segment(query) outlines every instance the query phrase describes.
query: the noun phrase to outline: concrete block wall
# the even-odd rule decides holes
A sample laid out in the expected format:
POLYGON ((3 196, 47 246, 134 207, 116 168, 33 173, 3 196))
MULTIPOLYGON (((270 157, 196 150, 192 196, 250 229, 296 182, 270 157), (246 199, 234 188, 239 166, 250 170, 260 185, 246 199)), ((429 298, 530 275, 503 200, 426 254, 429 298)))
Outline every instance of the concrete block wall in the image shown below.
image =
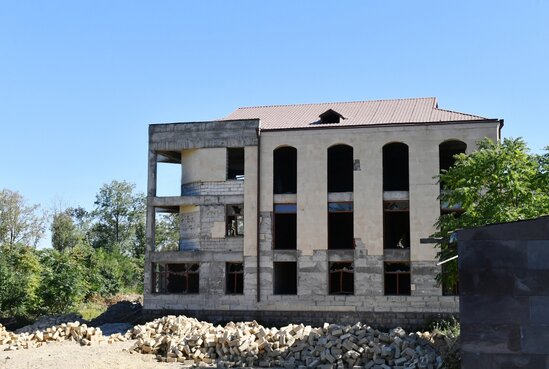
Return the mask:
MULTIPOLYGON (((145 267, 145 308, 150 311, 186 311, 221 317, 238 316, 239 312, 248 312, 248 316, 265 317, 277 311, 298 319, 314 315, 314 319, 373 319, 372 325, 402 319, 418 322, 436 314, 455 314, 458 310, 458 297, 443 296, 434 278, 439 269, 436 265, 434 245, 419 242, 434 232, 434 224, 440 210, 437 198, 439 187, 434 177, 438 172, 438 145, 446 139, 459 139, 466 143, 470 151, 482 137, 498 138, 497 124, 481 125, 468 123, 459 125, 382 127, 296 131, 292 132, 270 131, 262 132, 260 148, 250 122, 244 122, 245 128, 241 139, 221 125, 201 125, 192 129, 191 136, 162 141, 168 133, 184 136, 185 127, 167 127, 154 136, 151 145, 150 163, 154 160, 154 149, 182 151, 182 161, 197 169, 192 173, 183 171, 181 198, 193 198, 193 208, 181 209, 184 219, 182 226, 198 241, 199 247, 195 252, 152 252, 149 237, 147 260, 151 262, 200 262, 200 295, 156 295, 150 293, 150 262, 145 267), (403 142, 408 145, 410 157, 410 225, 411 247, 407 250, 383 250, 383 235, 382 146, 390 142, 403 142), (327 201, 342 201, 338 194, 327 194, 327 147, 341 143, 351 145, 356 166, 354 174, 354 193, 345 194, 344 198, 354 202, 355 250, 327 250, 327 201), (272 212, 274 202, 297 203, 297 232, 298 250, 272 250, 272 212), (289 144, 297 149, 298 184, 297 195, 273 195, 273 149, 289 144), (412 290, 410 296, 384 296, 384 261, 410 261, 412 290), (328 295, 328 266, 332 261, 353 261, 355 295, 328 295), (295 261, 298 266, 296 295, 273 295, 273 263, 278 261, 295 261), (242 196, 245 211, 245 237, 225 237, 225 207, 230 196, 242 196), (245 181, 225 181, 226 147, 245 147, 245 181), (244 262, 244 295, 225 294, 225 262, 244 262)), ((155 180, 156 176, 150 164, 149 180, 155 180)), ((149 188, 148 196, 154 196, 154 188, 149 188)))
POLYGON ((199 182, 186 183, 181 185, 181 196, 202 195, 244 195, 244 181, 238 180, 231 180, 229 181, 219 181, 205 182, 197 181, 199 182))

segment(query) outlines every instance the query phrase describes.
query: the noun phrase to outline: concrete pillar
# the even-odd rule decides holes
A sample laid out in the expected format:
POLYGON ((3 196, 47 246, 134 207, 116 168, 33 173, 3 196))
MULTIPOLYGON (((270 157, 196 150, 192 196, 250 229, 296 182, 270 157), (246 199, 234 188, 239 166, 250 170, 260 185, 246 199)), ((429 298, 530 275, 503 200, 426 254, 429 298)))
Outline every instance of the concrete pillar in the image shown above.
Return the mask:
POLYGON ((245 169, 244 192, 244 256, 252 256, 257 254, 257 200, 257 188, 258 150, 257 146, 249 146, 245 148, 245 169))
POLYGON ((438 146, 438 142, 432 140, 427 137, 424 139, 415 141, 410 143, 409 147, 410 177, 410 218, 411 222, 410 227, 410 257, 411 261, 424 261, 435 260, 437 251, 432 243, 424 244, 419 243, 421 238, 426 238, 433 234, 435 230, 435 224, 440 211, 440 204, 437 198, 439 194, 439 186, 435 177, 439 173, 438 146))
POLYGON ((327 147, 318 145, 301 145, 297 147, 297 170, 298 174, 297 179, 297 249, 302 251, 303 255, 312 255, 314 250, 327 250, 327 244, 327 147))
POLYGON ((382 221, 383 217, 382 190, 382 151, 380 142, 361 140, 354 145, 354 159, 360 160, 360 171, 354 171, 354 228, 355 238, 360 239, 364 245, 369 255, 383 255, 383 234, 382 221))
POLYGON ((157 153, 153 150, 149 150, 148 165, 148 175, 147 192, 147 196, 152 197, 156 197, 157 183, 157 153))

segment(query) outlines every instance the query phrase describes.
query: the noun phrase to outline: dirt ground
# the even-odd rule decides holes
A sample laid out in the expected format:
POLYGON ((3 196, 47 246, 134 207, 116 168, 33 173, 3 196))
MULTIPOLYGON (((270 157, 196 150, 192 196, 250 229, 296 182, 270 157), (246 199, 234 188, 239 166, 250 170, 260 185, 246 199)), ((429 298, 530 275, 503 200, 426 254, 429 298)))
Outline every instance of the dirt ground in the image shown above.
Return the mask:
POLYGON ((132 354, 123 350, 132 346, 135 341, 120 342, 111 344, 103 343, 90 346, 81 346, 73 341, 61 342, 53 342, 47 345, 37 348, 14 351, 4 351, 6 346, 0 346, 0 369, 41 369, 46 368, 69 369, 148 369, 180 369, 182 364, 175 363, 161 363, 156 361, 154 355, 147 355, 136 353, 132 354))

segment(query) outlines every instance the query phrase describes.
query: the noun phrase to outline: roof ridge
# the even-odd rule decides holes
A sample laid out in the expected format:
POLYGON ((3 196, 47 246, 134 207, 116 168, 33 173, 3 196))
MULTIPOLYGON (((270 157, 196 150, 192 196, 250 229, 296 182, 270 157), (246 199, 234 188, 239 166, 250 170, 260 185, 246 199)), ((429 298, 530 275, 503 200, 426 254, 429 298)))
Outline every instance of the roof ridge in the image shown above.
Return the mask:
POLYGON ((433 109, 447 112, 464 115, 472 117, 475 117, 483 119, 488 119, 488 118, 481 116, 468 113, 460 112, 447 109, 442 109, 437 107, 433 109))
POLYGON ((320 103, 308 103, 292 104, 264 105, 252 106, 238 107, 237 110, 244 109, 266 108, 273 107, 283 107, 298 106, 315 105, 338 104, 348 104, 357 103, 376 102, 391 101, 414 100, 423 100, 434 99, 436 104, 436 97, 417 97, 415 98, 408 98, 386 99, 363 100, 349 101, 322 102, 320 103))

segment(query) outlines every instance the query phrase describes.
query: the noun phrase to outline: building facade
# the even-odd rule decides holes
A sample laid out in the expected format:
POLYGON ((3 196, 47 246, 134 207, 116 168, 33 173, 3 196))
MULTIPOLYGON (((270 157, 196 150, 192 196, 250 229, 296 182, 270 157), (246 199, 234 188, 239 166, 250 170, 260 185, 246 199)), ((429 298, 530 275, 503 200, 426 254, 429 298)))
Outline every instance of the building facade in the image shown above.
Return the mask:
POLYGON ((406 316, 416 322, 430 314, 458 313, 458 298, 437 286, 435 276, 439 271, 433 238, 434 225, 441 212, 450 211, 437 199, 441 189, 435 176, 452 164, 454 154, 474 150, 478 141, 486 137, 497 141, 504 121, 439 109, 435 98, 406 99, 241 108, 222 119, 213 121, 150 125, 149 130, 149 154, 144 308, 149 311, 173 311, 209 313, 213 316, 248 319, 269 316, 299 317, 323 320, 338 314, 353 319, 367 320, 383 325, 406 316), (157 196, 157 169, 160 163, 181 166, 181 192, 172 196, 157 196), (177 214, 180 244, 165 246, 158 237, 157 220, 164 213, 177 214))

